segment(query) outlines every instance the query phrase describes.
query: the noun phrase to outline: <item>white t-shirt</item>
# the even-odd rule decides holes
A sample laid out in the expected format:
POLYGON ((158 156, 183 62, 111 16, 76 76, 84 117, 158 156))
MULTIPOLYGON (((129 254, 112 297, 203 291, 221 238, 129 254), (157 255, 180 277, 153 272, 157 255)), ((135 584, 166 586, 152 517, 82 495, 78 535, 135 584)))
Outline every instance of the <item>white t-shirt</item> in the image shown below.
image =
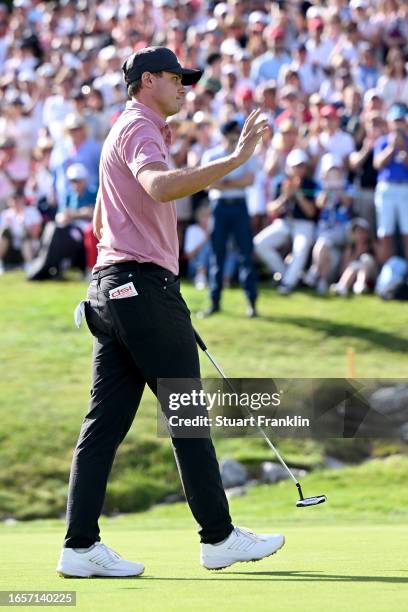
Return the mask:
POLYGON ((205 232, 201 226, 197 224, 191 224, 187 229, 185 235, 184 246, 184 250, 187 255, 192 252, 198 247, 206 242, 207 237, 205 232))
MULTIPOLYGON (((310 138, 309 146, 309 150, 312 156, 319 154, 319 142, 325 153, 330 153, 343 160, 347 157, 354 151, 355 147, 354 141, 350 134, 339 129, 335 133, 331 135, 326 131, 322 132, 318 136, 310 138)), ((316 167, 315 178, 316 181, 320 182, 321 164, 320 159, 316 167)))
POLYGON ((334 47, 334 43, 327 39, 320 42, 317 46, 316 43, 313 39, 308 39, 306 42, 306 47, 308 54, 308 61, 312 64, 317 64, 320 66, 325 66, 329 65, 331 57, 332 52, 334 47))
POLYGON ((379 78, 377 85, 377 89, 382 93, 387 109, 395 102, 402 102, 408 105, 408 77, 402 80, 397 80, 384 75, 379 78))
POLYGON ((75 110, 72 102, 64 99, 62 95, 53 95, 46 98, 43 108, 43 116, 42 120, 44 125, 49 129, 52 138, 57 141, 64 135, 64 124, 66 116, 75 110))
POLYGON ((21 156, 16 156, 7 164, 6 169, 7 173, 1 170, 0 171, 0 210, 4 209, 7 205, 8 198, 14 193, 14 186, 12 181, 26 181, 29 176, 30 168, 29 160, 21 156), (12 180, 9 179, 8 174, 12 180))
POLYGON ((0 226, 1 230, 6 228, 9 229, 12 235, 14 248, 18 248, 21 246, 21 242, 27 229, 32 226, 41 223, 42 219, 41 215, 35 206, 30 205, 25 207, 22 213, 17 213, 15 209, 9 208, 3 211, 0 215, 0 226))

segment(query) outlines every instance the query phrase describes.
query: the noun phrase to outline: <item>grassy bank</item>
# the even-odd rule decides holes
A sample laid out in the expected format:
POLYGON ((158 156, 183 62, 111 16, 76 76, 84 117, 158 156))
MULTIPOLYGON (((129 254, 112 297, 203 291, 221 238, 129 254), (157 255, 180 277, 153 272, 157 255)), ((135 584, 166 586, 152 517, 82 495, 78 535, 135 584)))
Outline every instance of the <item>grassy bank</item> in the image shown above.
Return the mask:
MULTIPOLYGON (((0 276, 2 335, 0 395, 1 411, 0 436, 0 515, 24 518, 60 515, 64 509, 70 458, 89 395, 91 337, 86 329, 76 330, 73 321, 73 309, 86 292, 86 285, 80 281, 29 284, 17 273, 0 276)), ((249 377, 341 377, 346 375, 346 349, 351 346, 356 352, 357 377, 403 377, 407 369, 408 334, 404 303, 383 303, 370 295, 347 301, 330 298, 321 299, 303 292, 284 299, 268 288, 262 291, 259 306, 261 318, 249 321, 244 317, 245 305, 241 290, 226 291, 223 314, 210 320, 194 322, 211 350, 229 375, 249 377)), ((146 392, 133 428, 119 451, 106 505, 106 511, 143 509, 166 495, 180 490, 169 442, 156 436, 156 408, 152 395, 146 392)), ((271 458, 263 442, 254 440, 217 440, 218 455, 236 457, 250 464, 271 458)), ((290 462, 315 465, 321 461, 322 445, 317 443, 298 444, 284 439, 280 445, 290 462)), ((206 306, 207 296, 186 286, 183 292, 193 314, 206 306)), ((203 376, 214 376, 214 372, 207 360, 202 360, 203 376)), ((346 454, 353 454, 352 441, 346 454)))

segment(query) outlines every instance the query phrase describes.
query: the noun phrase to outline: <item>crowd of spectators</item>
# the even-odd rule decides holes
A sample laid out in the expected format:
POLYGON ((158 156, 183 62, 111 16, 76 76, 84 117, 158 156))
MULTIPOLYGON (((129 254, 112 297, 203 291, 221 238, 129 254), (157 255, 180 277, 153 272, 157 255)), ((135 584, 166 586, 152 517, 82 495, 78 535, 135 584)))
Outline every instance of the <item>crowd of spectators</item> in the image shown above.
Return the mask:
POLYGON ((188 88, 182 112, 168 120, 172 133, 171 155, 173 167, 194 166, 223 154, 234 143, 248 114, 259 106, 270 127, 243 171, 208 190, 177 201, 182 269, 194 277, 197 288, 205 288, 210 275, 211 295, 219 300, 222 288, 238 275, 248 295, 254 295, 257 273, 271 278, 281 294, 288 294, 303 282, 322 294, 330 290, 339 295, 371 291, 382 266, 396 255, 408 260, 408 3, 403 0, 328 0, 324 1, 214 0, 14 0, 12 7, 0 3, 0 257, 3 268, 23 264, 29 278, 60 277, 67 266, 76 265, 89 272, 96 259, 96 243, 90 224, 98 187, 99 158, 104 138, 127 102, 121 66, 131 52, 153 44, 171 48, 184 66, 204 69, 204 76, 194 88, 188 88), (249 221, 240 208, 244 198, 249 221), (221 198, 225 209, 213 208, 221 198))

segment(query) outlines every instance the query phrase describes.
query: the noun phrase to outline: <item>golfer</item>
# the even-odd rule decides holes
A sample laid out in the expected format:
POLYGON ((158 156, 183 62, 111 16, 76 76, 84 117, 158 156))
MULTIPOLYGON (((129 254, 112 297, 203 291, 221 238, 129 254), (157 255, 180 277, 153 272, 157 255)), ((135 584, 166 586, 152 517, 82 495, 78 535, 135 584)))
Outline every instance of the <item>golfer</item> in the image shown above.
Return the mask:
MULTIPOLYGON (((180 111, 185 95, 184 86, 197 83, 202 71, 182 68, 173 52, 164 47, 149 47, 132 54, 122 66, 130 98, 124 111, 112 128, 104 144, 100 166, 100 185, 94 217, 94 230, 99 242, 97 259, 85 304, 85 314, 88 326, 94 338, 92 391, 89 410, 83 421, 71 468, 67 509, 67 531, 57 570, 60 575, 67 577, 107 576, 111 577, 138 576, 145 570, 142 563, 126 561, 100 541, 98 521, 103 505, 109 473, 118 447, 131 426, 146 384, 157 394, 157 378, 200 379, 199 359, 189 311, 180 293, 175 200, 204 189, 244 163, 252 154, 266 127, 265 122, 257 121, 259 111, 253 112, 246 121, 235 149, 231 154, 198 168, 168 170, 170 133, 166 118, 180 111)), ((282 535, 257 535, 232 524, 213 445, 209 437, 195 438, 171 437, 174 451, 187 501, 199 528, 202 565, 209 569, 219 569, 240 561, 257 560, 275 553, 285 543, 282 535)))

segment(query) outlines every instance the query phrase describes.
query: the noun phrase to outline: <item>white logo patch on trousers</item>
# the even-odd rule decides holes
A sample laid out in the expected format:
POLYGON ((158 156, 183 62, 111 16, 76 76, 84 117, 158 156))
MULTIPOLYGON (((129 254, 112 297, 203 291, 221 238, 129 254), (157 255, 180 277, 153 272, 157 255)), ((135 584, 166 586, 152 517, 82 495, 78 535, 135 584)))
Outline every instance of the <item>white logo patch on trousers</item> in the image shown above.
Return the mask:
POLYGON ((109 299, 121 299, 135 296, 139 295, 135 288, 133 282, 130 282, 115 288, 109 291, 109 299))

